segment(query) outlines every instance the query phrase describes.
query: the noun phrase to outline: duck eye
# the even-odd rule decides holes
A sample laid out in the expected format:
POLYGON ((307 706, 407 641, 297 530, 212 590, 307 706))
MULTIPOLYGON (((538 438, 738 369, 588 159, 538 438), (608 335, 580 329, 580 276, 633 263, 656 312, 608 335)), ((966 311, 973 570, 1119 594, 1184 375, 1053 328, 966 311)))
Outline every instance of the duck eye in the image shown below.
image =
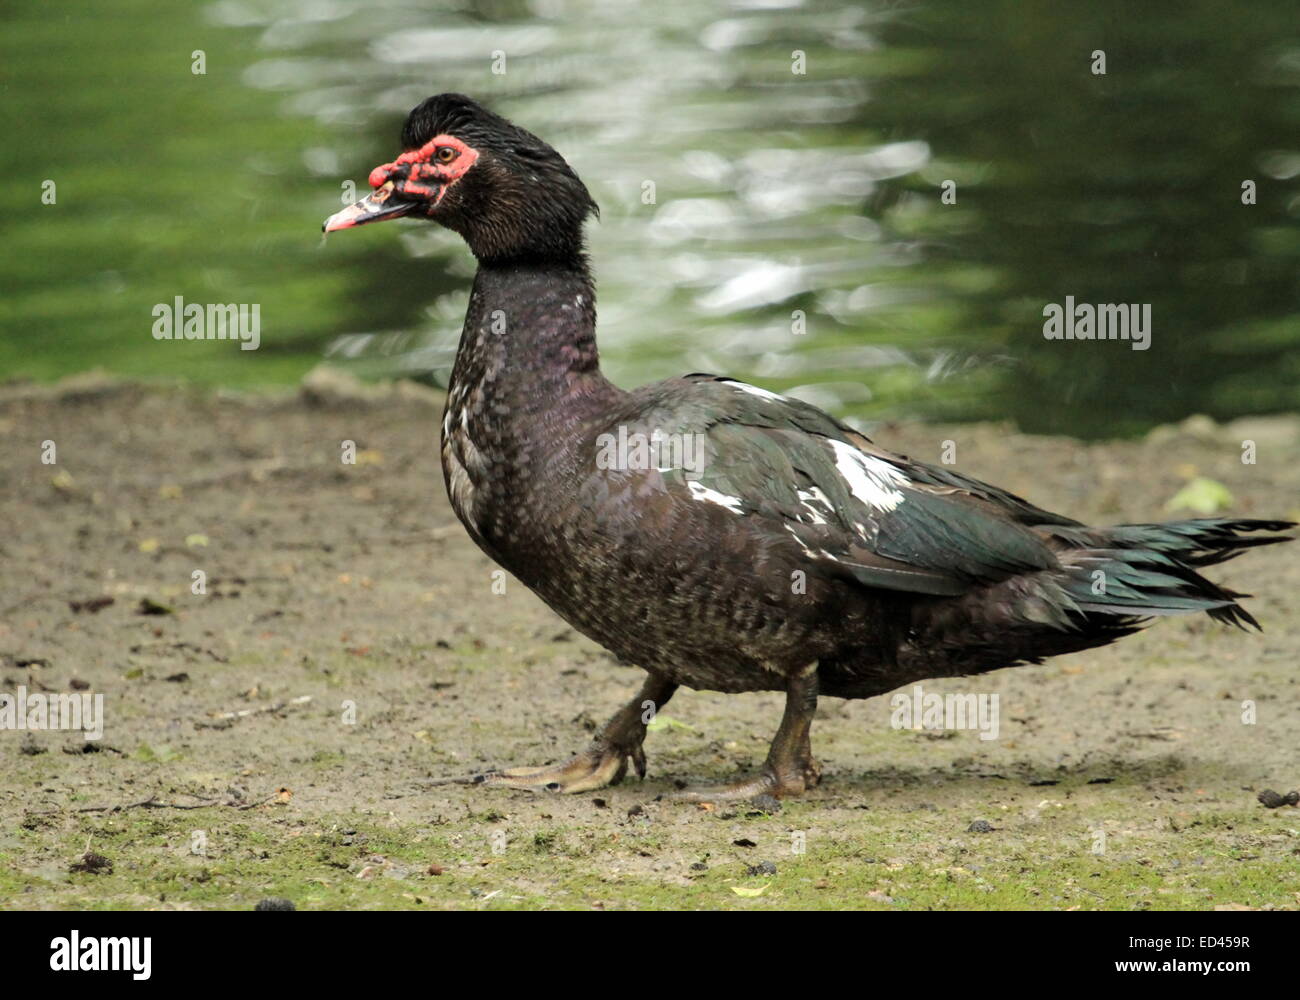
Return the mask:
POLYGON ((435 154, 436 159, 441 163, 449 163, 457 157, 458 151, 452 147, 448 146, 437 147, 435 154))

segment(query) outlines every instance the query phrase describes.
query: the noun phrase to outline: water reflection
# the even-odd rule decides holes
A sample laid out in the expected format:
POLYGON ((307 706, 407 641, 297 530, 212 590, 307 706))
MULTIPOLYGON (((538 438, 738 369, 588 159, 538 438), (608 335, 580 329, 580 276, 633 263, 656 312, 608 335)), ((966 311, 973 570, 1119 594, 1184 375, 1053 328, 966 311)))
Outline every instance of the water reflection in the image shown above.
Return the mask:
POLYGON ((1295 5, 1267 0, 1231 12, 1205 0, 1176 4, 965 4, 955 0, 934 0, 883 27, 880 38, 896 59, 861 121, 927 141, 937 158, 927 169, 888 187, 895 204, 883 218, 915 218, 914 232, 926 243, 925 266, 957 308, 936 330, 985 354, 999 351, 1012 360, 988 397, 961 412, 1012 416, 1025 428, 1088 435, 1124 433, 1200 411, 1222 418, 1300 406, 1300 246, 1296 143, 1300 111, 1300 49, 1295 45, 1295 5), (1051 342, 1042 336, 1043 308, 1068 296, 1080 303, 1149 304, 1154 318, 1150 350, 1134 351, 1127 342, 1051 342), (933 187, 942 178, 958 179, 958 205, 933 211, 933 187), (1255 185, 1254 204, 1243 204, 1243 182, 1255 185), (1107 61, 1104 76, 1091 72, 1099 51, 1107 61))
MULTIPOLYGON (((70 23, 51 35, 38 21, 12 26, 18 53, 50 51, 58 129, 6 161, 33 187, 56 162, 80 212, 18 220, 13 244, 27 249, 1 265, 23 324, 0 342, 0 358, 36 358, 32 373, 118 357, 117 344, 142 343, 138 317, 172 296, 266 303, 267 335, 257 357, 204 370, 229 380, 295 372, 323 351, 363 371, 444 378, 459 332, 474 263, 455 236, 424 223, 402 221, 318 246, 313 231, 338 202, 341 183, 392 157, 405 112, 432 92, 465 91, 548 139, 573 163, 603 208, 591 231, 606 371, 624 386, 697 369, 748 377, 862 420, 900 416, 1013 417, 1026 428, 1089 435, 1124 433, 1200 411, 1220 417, 1299 408, 1300 55, 1291 4, 1260 0, 1226 18, 1210 0, 1145 4, 901 3, 489 0, 218 0, 203 7, 205 44, 231 46, 213 65, 245 67, 186 93, 218 93, 230 112, 198 119, 165 117, 179 90, 172 75, 157 104, 114 82, 114 54, 133 44, 150 67, 171 66, 168 46, 196 31, 191 8, 146 0, 144 14, 70 23), (1071 296, 1078 302, 1150 304, 1152 347, 1044 340, 1042 308, 1071 296), (145 203, 131 195, 142 175, 155 196, 145 203), (943 181, 956 181, 956 204, 940 202, 943 181), (1242 205, 1242 181, 1256 183, 1255 205, 1242 205), (1093 51, 1106 52, 1106 75, 1091 72, 1093 51), (230 200, 236 178, 256 182, 230 200)), ((11 93, 8 110, 42 102, 44 89, 11 93)))
MULTIPOLYGON (((291 90, 290 107, 330 123, 363 124, 363 137, 339 136, 354 177, 391 154, 401 115, 431 91, 463 89, 547 138, 569 158, 603 208, 590 240, 599 282, 602 348, 610 376, 628 385, 689 370, 715 369, 761 377, 776 388, 815 384, 817 397, 838 409, 863 407, 877 398, 861 375, 887 365, 923 381, 931 358, 920 340, 905 344, 889 313, 902 313, 923 294, 881 284, 879 273, 894 271, 914 254, 888 238, 863 209, 880 181, 913 173, 929 160, 925 142, 881 140, 866 124, 868 56, 878 45, 873 29, 882 16, 868 8, 826 4, 670 4, 448 4, 434 14, 383 3, 324 27, 320 15, 303 16, 297 3, 267 5, 263 43, 274 52, 247 72, 250 84, 291 90), (357 34, 357 23, 385 28, 377 35, 357 34), (345 44, 365 39, 364 60, 345 44)), ((418 285, 407 296, 413 316, 424 312, 424 341, 399 355, 383 355, 376 337, 340 337, 330 350, 379 371, 444 369, 455 346, 471 264, 454 236, 416 222, 407 226, 401 242, 433 272, 461 279, 437 295, 418 285)), ((229 0, 214 7, 214 16, 243 24, 252 16, 248 6, 229 0)))

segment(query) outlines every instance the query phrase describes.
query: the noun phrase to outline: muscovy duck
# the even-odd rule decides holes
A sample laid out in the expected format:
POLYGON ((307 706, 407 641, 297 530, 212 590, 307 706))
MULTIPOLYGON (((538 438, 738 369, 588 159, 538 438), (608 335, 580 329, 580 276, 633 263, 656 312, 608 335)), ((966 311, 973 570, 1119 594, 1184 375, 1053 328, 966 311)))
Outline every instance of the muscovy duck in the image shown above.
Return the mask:
POLYGON ((819 694, 865 699, 923 679, 975 674, 1109 643, 1146 625, 1149 616, 1203 611, 1225 623, 1258 625, 1236 597, 1197 573, 1250 547, 1287 540, 1288 521, 1214 518, 1096 528, 1041 509, 1007 492, 951 470, 892 454, 812 405, 725 377, 695 373, 626 392, 605 379, 598 366, 594 285, 584 250, 584 223, 598 209, 582 181, 550 145, 461 94, 430 97, 411 112, 402 132, 403 154, 370 173, 371 195, 327 219, 326 232, 404 216, 425 217, 463 236, 478 263, 442 423, 442 463, 451 505, 475 543, 579 631, 649 674, 641 690, 576 757, 557 765, 492 771, 472 779, 488 784, 576 793, 620 781, 631 763, 644 778, 643 740, 649 718, 682 686, 730 692, 783 690, 786 708, 762 772, 725 788, 685 794, 698 800, 799 795, 820 780, 809 733, 819 694))

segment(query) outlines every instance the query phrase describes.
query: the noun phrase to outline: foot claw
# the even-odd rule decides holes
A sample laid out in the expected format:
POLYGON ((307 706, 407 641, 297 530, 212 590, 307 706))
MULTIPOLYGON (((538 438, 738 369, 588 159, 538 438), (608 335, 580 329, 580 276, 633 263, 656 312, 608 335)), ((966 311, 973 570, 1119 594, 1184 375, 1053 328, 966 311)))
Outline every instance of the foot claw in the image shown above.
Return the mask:
POLYGON ((487 772, 477 777, 476 783, 539 791, 569 794, 592 790, 619 783, 626 775, 629 757, 633 760, 639 776, 644 777, 645 769, 644 755, 639 746, 634 749, 626 749, 597 743, 563 763, 548 766, 514 768, 487 772))
POLYGON ((758 775, 728 785, 695 789, 687 789, 672 796, 673 800, 696 803, 707 802, 749 800, 765 795, 779 799, 799 796, 819 784, 821 776, 820 765, 814 760, 810 759, 797 768, 778 772, 767 764, 758 775))

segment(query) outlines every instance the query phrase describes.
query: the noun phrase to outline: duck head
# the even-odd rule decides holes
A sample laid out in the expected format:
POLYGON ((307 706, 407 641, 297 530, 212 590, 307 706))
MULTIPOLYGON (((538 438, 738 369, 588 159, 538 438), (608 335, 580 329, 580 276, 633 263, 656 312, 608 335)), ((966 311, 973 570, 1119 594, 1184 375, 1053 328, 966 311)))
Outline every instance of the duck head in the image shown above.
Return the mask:
POLYGON ((401 135, 404 151, 394 161, 377 166, 368 177, 373 193, 325 220, 323 229, 329 232, 399 217, 425 217, 461 235, 480 261, 565 257, 582 252, 582 228, 588 214, 599 211, 586 188, 560 154, 540 139, 460 94, 441 94, 426 100, 409 113, 401 135))

